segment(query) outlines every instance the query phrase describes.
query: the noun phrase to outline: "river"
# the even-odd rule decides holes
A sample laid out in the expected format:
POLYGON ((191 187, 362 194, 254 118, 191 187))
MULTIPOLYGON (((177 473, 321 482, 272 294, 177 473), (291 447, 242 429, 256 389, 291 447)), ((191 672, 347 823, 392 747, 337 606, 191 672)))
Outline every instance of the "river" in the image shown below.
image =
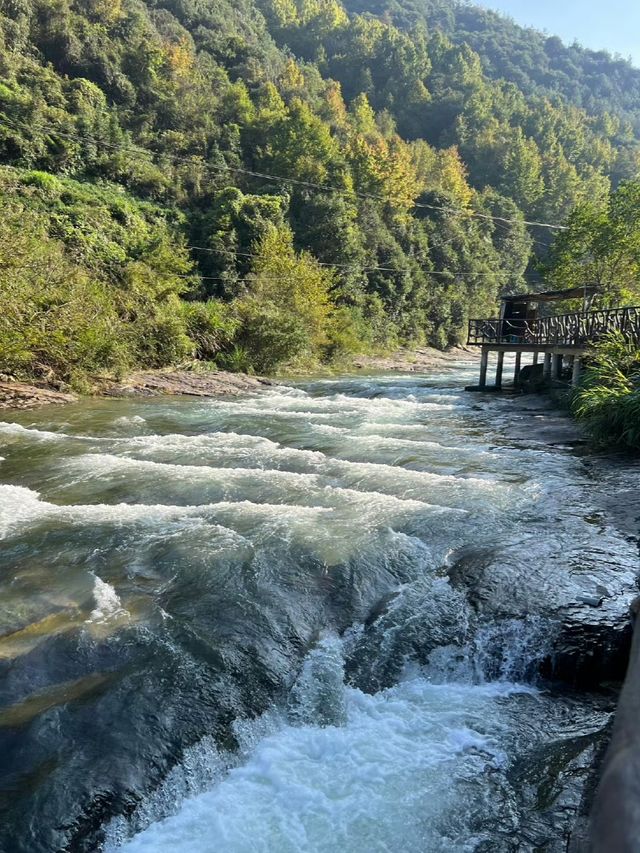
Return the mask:
POLYGON ((599 682, 576 687, 553 664, 562 650, 566 669, 580 668, 571 643, 613 632, 635 593, 637 547, 605 512, 616 483, 568 446, 545 444, 526 430, 537 418, 508 398, 464 393, 478 368, 462 364, 427 376, 363 376, 297 382, 231 400, 101 400, 8 416, 0 424, 0 792, 2 853, 113 852, 134 853, 335 853, 565 850, 615 705, 616 691, 599 682))

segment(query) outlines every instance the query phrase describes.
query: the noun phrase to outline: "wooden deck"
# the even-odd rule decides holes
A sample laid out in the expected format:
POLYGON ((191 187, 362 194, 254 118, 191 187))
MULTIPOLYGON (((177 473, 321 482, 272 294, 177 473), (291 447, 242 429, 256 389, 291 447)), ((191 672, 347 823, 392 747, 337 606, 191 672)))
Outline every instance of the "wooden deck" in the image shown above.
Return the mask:
POLYGON ((582 359, 590 346, 612 332, 619 332, 631 343, 640 346, 640 307, 626 307, 614 309, 572 313, 530 320, 514 319, 503 319, 469 320, 468 345, 481 347, 482 353, 479 384, 467 390, 501 390, 504 359, 505 354, 511 352, 516 354, 514 385, 518 385, 522 368, 522 354, 532 353, 534 370, 540 355, 544 355, 544 363, 537 369, 542 380, 548 383, 560 380, 565 367, 570 367, 573 386, 579 383, 582 366, 582 359), (486 381, 489 355, 493 352, 497 353, 497 360, 495 385, 489 388, 486 381))

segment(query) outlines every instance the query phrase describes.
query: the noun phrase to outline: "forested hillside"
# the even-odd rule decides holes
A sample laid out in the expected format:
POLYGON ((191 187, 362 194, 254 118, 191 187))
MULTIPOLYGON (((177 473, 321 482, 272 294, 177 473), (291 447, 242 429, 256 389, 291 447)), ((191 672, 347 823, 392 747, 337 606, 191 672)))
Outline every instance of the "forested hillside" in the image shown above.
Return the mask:
POLYGON ((410 30, 420 23, 441 31, 457 45, 468 44, 479 54, 484 71, 493 79, 505 79, 514 83, 526 94, 562 95, 573 105, 582 107, 593 114, 613 112, 631 122, 636 131, 640 130, 640 71, 624 58, 612 55, 604 50, 596 51, 583 48, 577 43, 566 45, 556 36, 544 34, 532 28, 520 26, 508 17, 462 0, 346 0, 346 6, 352 13, 369 13, 389 19, 402 29, 410 30))
POLYGON ((612 187, 635 177, 640 163, 633 95, 620 76, 636 85, 638 73, 623 63, 601 60, 600 85, 593 98, 587 53, 575 64, 574 91, 556 79, 539 81, 515 44, 528 37, 533 58, 542 42, 511 24, 464 7, 412 0, 412 4, 321 0, 0 0, 0 370, 11 374, 55 378, 81 386, 102 371, 123 372, 135 365, 160 366, 200 357, 231 368, 271 371, 283 364, 313 364, 365 350, 427 341, 440 347, 460 341, 468 316, 492 313, 500 290, 524 288, 539 276, 536 255, 544 259, 555 230, 526 223, 561 224, 580 204, 605 205, 612 187))

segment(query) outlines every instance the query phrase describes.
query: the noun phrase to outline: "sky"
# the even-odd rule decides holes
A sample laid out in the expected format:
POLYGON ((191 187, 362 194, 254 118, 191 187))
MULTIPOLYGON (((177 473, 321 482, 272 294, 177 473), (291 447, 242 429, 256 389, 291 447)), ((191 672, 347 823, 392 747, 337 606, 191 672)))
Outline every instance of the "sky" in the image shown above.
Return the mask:
POLYGON ((575 38, 586 47, 594 49, 606 49, 613 53, 617 52, 626 57, 631 56, 635 65, 640 68, 640 0, 476 0, 479 4, 508 14, 520 24, 534 26, 571 43, 575 38))

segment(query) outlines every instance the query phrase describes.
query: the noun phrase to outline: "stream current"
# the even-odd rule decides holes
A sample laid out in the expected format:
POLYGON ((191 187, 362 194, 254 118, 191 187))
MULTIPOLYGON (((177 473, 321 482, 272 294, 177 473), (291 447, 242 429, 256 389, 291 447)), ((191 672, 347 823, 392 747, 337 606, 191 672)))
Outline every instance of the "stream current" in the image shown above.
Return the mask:
POLYGON ((0 852, 96 851, 134 853, 427 853, 565 850, 616 700, 614 691, 580 691, 547 678, 566 613, 628 606, 635 585, 636 547, 608 521, 598 502, 600 486, 586 463, 569 449, 513 435, 513 423, 535 420, 507 399, 466 394, 476 366, 462 365, 426 376, 368 376, 290 384, 235 399, 99 401, 3 417, 0 436, 0 852))

